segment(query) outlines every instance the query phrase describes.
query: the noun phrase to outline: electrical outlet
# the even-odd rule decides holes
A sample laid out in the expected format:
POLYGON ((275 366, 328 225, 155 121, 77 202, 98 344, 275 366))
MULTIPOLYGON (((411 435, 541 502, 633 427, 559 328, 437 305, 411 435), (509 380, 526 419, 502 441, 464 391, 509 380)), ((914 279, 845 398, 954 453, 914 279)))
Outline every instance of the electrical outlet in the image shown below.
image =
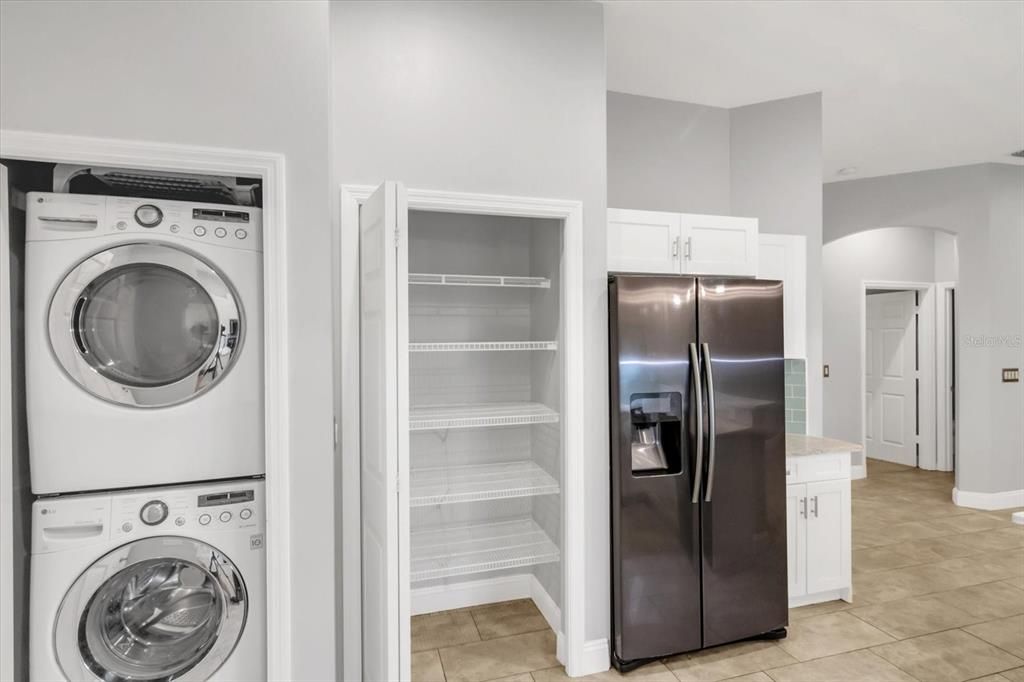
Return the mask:
POLYGON ((1020 372, 1019 368, 1003 368, 1002 371, 1002 382, 1020 382, 1020 372))
POLYGON ((827 363, 823 367, 823 375, 826 379, 830 377, 830 367, 827 363))

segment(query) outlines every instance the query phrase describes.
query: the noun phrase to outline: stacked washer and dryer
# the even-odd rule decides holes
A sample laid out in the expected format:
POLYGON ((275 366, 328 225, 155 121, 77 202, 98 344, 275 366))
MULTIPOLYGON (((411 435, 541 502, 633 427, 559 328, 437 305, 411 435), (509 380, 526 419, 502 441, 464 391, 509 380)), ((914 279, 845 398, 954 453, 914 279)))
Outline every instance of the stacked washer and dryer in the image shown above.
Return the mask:
POLYGON ((74 194, 31 193, 27 195, 25 314, 30 472, 33 493, 30 607, 30 673, 32 680, 257 680, 266 678, 264 461, 261 214, 258 208, 74 194))

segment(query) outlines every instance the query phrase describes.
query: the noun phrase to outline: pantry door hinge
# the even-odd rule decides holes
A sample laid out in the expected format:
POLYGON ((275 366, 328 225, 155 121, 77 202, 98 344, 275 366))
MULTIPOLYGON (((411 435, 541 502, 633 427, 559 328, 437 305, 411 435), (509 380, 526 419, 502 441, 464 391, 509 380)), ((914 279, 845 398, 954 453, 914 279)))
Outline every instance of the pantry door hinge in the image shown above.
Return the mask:
POLYGON ((334 446, 337 447, 339 440, 339 430, 337 418, 335 417, 333 420, 333 434, 334 446))
POLYGON ((396 228, 394 231, 395 248, 398 250, 400 243, 400 231, 396 228))

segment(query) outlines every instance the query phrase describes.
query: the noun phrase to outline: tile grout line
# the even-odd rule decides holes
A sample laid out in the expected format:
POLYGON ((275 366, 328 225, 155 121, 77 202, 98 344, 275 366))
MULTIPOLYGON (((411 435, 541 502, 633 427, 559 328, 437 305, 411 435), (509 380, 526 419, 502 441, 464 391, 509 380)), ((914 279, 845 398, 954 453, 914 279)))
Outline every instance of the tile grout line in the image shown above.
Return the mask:
MULTIPOLYGON (((963 626, 959 628, 957 628, 969 636, 989 645, 1024 663, 1024 657, 1018 655, 1005 649, 1002 647, 965 630, 963 626)), ((1008 668, 1004 670, 1009 670, 1022 666, 1015 665, 1011 668, 1008 668)), ((982 623, 971 624, 973 625, 983 624, 994 621, 986 621, 982 623)), ((1003 619, 992 619, 995 620, 1005 620, 1003 619)), ((998 671, 996 674, 1003 671, 998 671)), ((1011 618, 1015 616, 1010 616, 1011 618)))

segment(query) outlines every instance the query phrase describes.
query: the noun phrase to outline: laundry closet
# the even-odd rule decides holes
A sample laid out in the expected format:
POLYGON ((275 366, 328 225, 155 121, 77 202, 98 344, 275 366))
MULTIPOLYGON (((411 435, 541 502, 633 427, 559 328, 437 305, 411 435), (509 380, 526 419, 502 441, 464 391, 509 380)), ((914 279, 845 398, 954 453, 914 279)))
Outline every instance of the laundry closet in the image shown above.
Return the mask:
POLYGON ((514 201, 509 205, 473 196, 408 192, 398 183, 386 183, 371 194, 363 187, 359 210, 361 501, 363 674, 365 679, 408 679, 411 615, 531 597, 559 639, 559 657, 565 661, 567 564, 566 560, 567 514, 576 514, 565 496, 567 481, 577 460, 574 382, 566 368, 572 341, 576 283, 567 281, 567 272, 577 267, 566 219, 531 215, 514 201))
POLYGON ((212 680, 266 677, 266 605, 263 302, 262 179, 21 159, 0 159, 4 251, 0 348, 11 363, 0 372, 3 443, 2 577, 5 625, 13 619, 15 679, 175 679, 185 675, 212 680))

